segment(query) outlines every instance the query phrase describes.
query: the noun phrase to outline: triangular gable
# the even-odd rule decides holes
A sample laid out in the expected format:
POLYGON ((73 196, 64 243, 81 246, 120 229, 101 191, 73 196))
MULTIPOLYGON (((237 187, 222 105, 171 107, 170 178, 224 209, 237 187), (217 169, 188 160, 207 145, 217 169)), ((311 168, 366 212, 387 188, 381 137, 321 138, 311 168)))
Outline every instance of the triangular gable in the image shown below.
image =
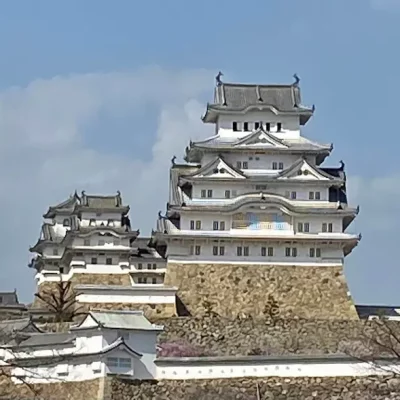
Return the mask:
POLYGON ((196 171, 192 174, 182 176, 182 178, 219 178, 224 179, 229 178, 246 179, 246 176, 239 170, 231 166, 222 158, 218 157, 213 161, 201 168, 196 171))
POLYGON ((283 171, 279 174, 278 179, 308 180, 324 180, 324 181, 333 179, 333 177, 316 167, 307 162, 305 159, 301 159, 296 162, 290 167, 283 171))
POLYGON ((288 148, 281 140, 260 128, 254 132, 246 136, 235 143, 234 147, 242 146, 245 147, 257 146, 258 147, 271 147, 288 148))
POLYGON ((97 320, 95 319, 91 313, 89 313, 78 325, 71 327, 71 329, 75 329, 79 328, 84 329, 84 328, 88 329, 100 327, 101 326, 97 320))

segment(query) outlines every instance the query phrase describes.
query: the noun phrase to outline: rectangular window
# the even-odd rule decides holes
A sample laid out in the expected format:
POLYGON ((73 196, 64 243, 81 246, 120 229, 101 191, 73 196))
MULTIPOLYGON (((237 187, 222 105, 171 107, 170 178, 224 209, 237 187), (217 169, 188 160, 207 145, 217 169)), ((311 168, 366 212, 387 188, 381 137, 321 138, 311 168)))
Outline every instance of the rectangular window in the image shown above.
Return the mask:
POLYGON ((131 359, 129 358, 107 357, 107 366, 113 368, 130 369, 131 367, 131 359))
POLYGON ((225 250, 224 246, 220 246, 219 251, 219 255, 222 256, 224 255, 225 250))
POLYGON ((315 256, 315 250, 314 248, 310 248, 309 251, 309 256, 312 258, 316 257, 315 256))
POLYGON ((314 192, 309 192, 309 200, 314 200, 314 192))
POLYGON ((195 245, 195 255, 200 255, 201 251, 201 246, 197 245, 196 247, 195 245))
POLYGON ((303 223, 299 222, 298 225, 298 232, 302 233, 303 231, 303 223))
POLYGON ((195 228, 195 222, 196 221, 192 220, 190 222, 190 230, 194 230, 195 228))
POLYGON ((92 257, 91 260, 91 264, 97 264, 97 258, 96 257, 92 257))
POLYGON ((273 170, 277 170, 278 165, 277 162, 273 162, 272 164, 272 168, 273 170))
POLYGON ((216 256, 218 255, 218 246, 213 246, 213 255, 216 256))
POLYGON ((199 220, 197 221, 196 222, 196 230, 201 230, 201 221, 199 220))
POLYGON ((242 162, 241 161, 237 161, 236 166, 239 170, 240 169, 242 168, 242 162))
POLYGON ((244 122, 243 125, 243 129, 244 131, 248 131, 249 130, 249 126, 248 122, 244 122))
POLYGON ((213 196, 213 191, 209 189, 208 191, 207 189, 207 196, 208 198, 212 198, 213 196))
POLYGON ((290 257, 291 253, 291 249, 287 247, 285 250, 285 255, 286 257, 290 257))
POLYGON ((90 239, 84 239, 84 246, 90 246, 90 239))
POLYGON ((142 279, 142 283, 147 284, 147 277, 143 277, 142 279))
POLYGON ((328 225, 328 232, 333 232, 333 225, 334 224, 330 223, 328 225))
POLYGON ((152 278, 152 284, 157 284, 157 278, 153 277, 155 278, 152 278))
POLYGON ((292 257, 297 257, 297 248, 292 248, 292 257))
POLYGON ((321 199, 320 192, 315 192, 315 200, 320 200, 321 199))
POLYGON ((152 264, 150 263, 147 264, 147 269, 150 270, 152 269, 152 264))
POLYGON ((213 230, 219 230, 219 225, 218 221, 213 221, 213 230))
POLYGON ((261 247, 261 256, 265 257, 267 253, 267 251, 266 247, 261 247))
POLYGON ((238 246, 237 249, 237 256, 242 256, 242 247, 238 246))
POLYGON ((58 254, 58 249, 56 248, 54 249, 53 250, 53 255, 57 256, 58 254))
POLYGON ((225 221, 220 221, 220 229, 221 231, 225 230, 225 221))
POLYGON ((307 222, 305 223, 304 224, 304 232, 307 232, 308 234, 310 226, 308 222, 307 222))
POLYGON ((248 162, 247 161, 243 161, 243 169, 248 169, 248 162))
POLYGON ((325 232, 323 233, 327 232, 327 223, 322 223, 322 232, 325 232))
POLYGON ((297 197, 297 193, 294 191, 292 191, 291 194, 291 199, 296 199, 297 197))
POLYGON ((106 258, 106 265, 112 265, 112 258, 106 258))
POLYGON ((270 124, 268 121, 265 125, 266 127, 266 131, 269 132, 270 130, 270 124))
POLYGON ((232 125, 233 132, 234 130, 235 132, 238 131, 238 123, 237 122, 233 122, 232 125))
POLYGON ((114 239, 113 244, 114 242, 114 246, 119 246, 121 243, 120 239, 114 239))
POLYGON ((277 125, 277 132, 281 132, 282 128, 282 123, 278 122, 277 125))
POLYGON ((260 125, 260 122, 255 122, 254 124, 254 128, 255 130, 259 129, 260 125))
POLYGON ((138 263, 138 270, 142 270, 143 268, 143 264, 142 263, 138 263))
POLYGON ((321 250, 322 249, 318 248, 316 250, 316 257, 319 258, 321 257, 321 250))
MULTIPOLYGON (((59 270, 60 274, 64 274, 64 267, 60 267, 59 270)), ((2 302, 0 299, 0 304, 2 302)))
POLYGON ((152 269, 155 270, 157 269, 157 264, 153 264, 152 268, 153 267, 152 269))
POLYGON ((271 257, 274 255, 273 252, 273 247, 268 247, 268 256, 271 257))
POLYGON ((230 193, 231 195, 230 190, 225 190, 225 198, 228 199, 230 198, 230 193))
POLYGON ((249 246, 248 248, 247 246, 243 248, 243 252, 244 256, 249 256, 249 246))
POLYGON ((204 190, 201 190, 201 198, 206 198, 206 190, 202 189, 204 190))
POLYGON ((143 283, 143 279, 144 278, 140 277, 138 279, 138 284, 142 284, 143 283))
POLYGON ((279 162, 278 168, 281 170, 283 170, 284 167, 283 162, 279 162))

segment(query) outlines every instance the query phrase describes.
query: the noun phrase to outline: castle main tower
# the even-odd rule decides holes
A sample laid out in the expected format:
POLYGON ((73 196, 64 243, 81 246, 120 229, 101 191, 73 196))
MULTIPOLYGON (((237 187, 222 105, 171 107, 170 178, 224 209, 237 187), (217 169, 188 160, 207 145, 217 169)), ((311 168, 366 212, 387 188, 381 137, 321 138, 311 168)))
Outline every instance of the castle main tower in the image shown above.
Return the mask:
POLYGON ((332 144, 320 144, 303 136, 302 131, 314 113, 314 108, 302 105, 298 76, 293 84, 273 85, 224 83, 220 73, 217 77, 213 104, 208 104, 202 120, 215 125, 215 135, 199 142, 191 142, 186 149, 185 163, 178 164, 173 157, 170 175, 170 193, 165 216, 159 215, 157 228, 153 235, 153 242, 160 249, 164 249, 168 262, 166 283, 179 287, 180 299, 192 315, 210 308, 220 315, 232 316, 242 314, 257 316, 269 311, 268 304, 273 303, 283 317, 344 319, 358 318, 343 275, 344 259, 358 243, 361 236, 345 232, 359 211, 349 206, 346 193, 346 176, 343 162, 339 167, 329 168, 321 166, 332 151, 332 144))

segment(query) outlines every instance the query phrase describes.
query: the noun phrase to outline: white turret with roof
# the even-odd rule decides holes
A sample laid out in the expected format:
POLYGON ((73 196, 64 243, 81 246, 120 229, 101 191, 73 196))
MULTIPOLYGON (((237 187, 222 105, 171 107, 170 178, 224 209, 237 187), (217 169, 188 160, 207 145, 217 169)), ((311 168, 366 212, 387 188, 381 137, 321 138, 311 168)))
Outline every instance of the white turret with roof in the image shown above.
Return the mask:
POLYGON ((304 137, 301 130, 313 115, 315 107, 302 106, 299 79, 295 74, 295 83, 287 85, 259 85, 222 83, 220 73, 217 77, 213 104, 208 104, 202 122, 215 124, 215 135, 202 141, 192 142, 186 149, 185 164, 177 164, 173 157, 170 178, 170 196, 165 217, 160 214, 153 240, 160 248, 164 248, 168 261, 175 262, 249 263, 301 265, 343 265, 343 259, 358 243, 360 236, 345 232, 359 210, 347 205, 346 176, 343 163, 337 168, 327 168, 320 166, 333 149, 332 144, 321 144, 304 137))

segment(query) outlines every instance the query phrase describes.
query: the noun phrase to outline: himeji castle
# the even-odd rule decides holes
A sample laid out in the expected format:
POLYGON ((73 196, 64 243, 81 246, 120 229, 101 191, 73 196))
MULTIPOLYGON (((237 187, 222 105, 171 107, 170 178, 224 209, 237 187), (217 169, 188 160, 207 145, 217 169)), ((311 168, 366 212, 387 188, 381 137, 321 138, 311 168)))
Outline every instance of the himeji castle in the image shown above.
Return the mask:
POLYGON ((169 262, 200 263, 198 262, 247 264, 342 266, 345 258, 359 242, 361 236, 346 232, 359 210, 348 204, 346 189, 346 175, 343 161, 338 167, 328 167, 321 166, 333 150, 333 145, 319 143, 303 136, 303 131, 316 109, 302 104, 299 78, 295 75, 295 83, 283 85, 242 84, 222 82, 220 73, 216 80, 213 103, 207 105, 202 122, 215 125, 215 135, 204 140, 190 143, 186 150, 185 163, 179 163, 173 158, 170 173, 170 193, 165 216, 159 214, 157 229, 153 234, 159 248, 164 247, 169 262))

